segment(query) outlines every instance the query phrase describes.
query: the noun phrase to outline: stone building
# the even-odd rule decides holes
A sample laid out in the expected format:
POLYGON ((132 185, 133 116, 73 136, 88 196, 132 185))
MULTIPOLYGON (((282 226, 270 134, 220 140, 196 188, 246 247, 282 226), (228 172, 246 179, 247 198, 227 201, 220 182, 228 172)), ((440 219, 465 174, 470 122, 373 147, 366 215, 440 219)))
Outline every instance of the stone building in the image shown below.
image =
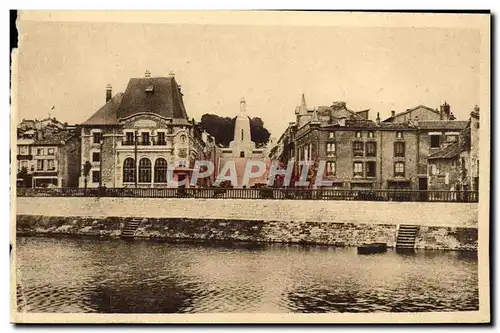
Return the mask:
MULTIPOLYGON (((106 89, 106 103, 81 125, 81 157, 82 165, 88 160, 91 164, 88 187, 96 187, 100 184, 110 187, 179 187, 179 182, 186 181, 184 186, 188 187, 196 159, 205 159, 208 153, 214 159, 212 149, 215 143, 209 143, 207 135, 203 136, 194 122, 189 120, 183 101, 181 86, 176 82, 174 74, 170 73, 168 77, 154 77, 147 71, 144 78, 131 78, 124 93, 112 94, 112 88, 108 85, 106 89)), ((80 180, 80 186, 84 186, 84 176, 80 180)))
POLYGON ((229 175, 225 172, 229 162, 234 163, 237 179, 237 184, 232 185, 236 187, 250 187, 259 183, 267 183, 266 177, 267 175, 267 166, 266 171, 261 177, 251 178, 247 184, 243 184, 243 179, 246 166, 248 161, 263 161, 265 164, 269 162, 268 156, 269 152, 266 147, 260 148, 256 148, 255 142, 252 141, 250 127, 250 119, 247 113, 246 102, 243 98, 240 103, 240 109, 235 121, 233 140, 230 142, 229 147, 222 148, 219 150, 220 154, 218 158, 217 175, 222 174, 222 176, 229 175))
POLYGON ((33 165, 32 182, 32 187, 78 187, 78 183, 80 159, 80 141, 77 134, 71 131, 63 131, 42 137, 34 141, 31 148, 33 165))
POLYGON ((37 170, 39 167, 38 163, 37 150, 38 147, 34 147, 35 143, 42 146, 46 142, 55 142, 55 146, 50 150, 56 153, 47 156, 49 160, 59 157, 59 147, 64 147, 60 150, 64 152, 67 143, 71 145, 78 138, 73 138, 69 142, 65 142, 61 145, 61 138, 65 139, 67 135, 74 135, 73 127, 59 121, 55 118, 48 117, 40 120, 36 119, 35 120, 23 119, 17 127, 17 153, 16 157, 17 161, 17 185, 20 187, 44 186, 47 179, 52 179, 49 183, 55 186, 67 185, 69 183, 73 184, 73 180, 69 180, 67 174, 60 174, 54 170, 50 170, 50 176, 45 176, 39 173, 44 170, 37 170), (33 179, 37 179, 37 183, 33 183, 33 179), (37 178, 33 178, 35 171, 37 178), (52 177, 50 178, 39 178, 41 177, 52 177))
POLYGON ((428 157, 428 162, 429 166, 428 170, 429 190, 474 191, 478 191, 479 184, 479 107, 476 106, 470 115, 470 120, 466 122, 466 126, 458 133, 457 137, 450 140, 446 140, 442 146, 437 150, 432 152, 428 157))
MULTIPOLYGON (((447 147, 451 144, 458 141, 459 133, 467 127, 468 121, 460 121, 456 120, 451 110, 451 106, 445 102, 439 109, 435 109, 422 105, 407 110, 397 114, 393 113, 388 119, 384 120, 383 124, 413 124, 417 129, 418 135, 415 147, 418 151, 416 176, 419 185, 414 189, 427 190, 431 188, 431 182, 428 176, 431 170, 428 161, 428 157, 437 152, 447 147)), ((454 148, 450 146, 450 151, 454 148)))
POLYGON ((440 111, 421 105, 398 114, 394 113, 382 122, 378 114, 375 121, 369 120, 369 110, 355 111, 348 109, 345 102, 335 102, 330 106, 320 106, 315 109, 307 109, 304 96, 302 96, 301 105, 296 108, 296 121, 290 124, 278 141, 280 147, 273 149, 273 158, 280 160, 284 165, 290 159, 296 159, 293 179, 297 180, 302 172, 298 161, 310 161, 317 167, 309 173, 312 181, 320 160, 326 160, 325 172, 323 179, 332 181, 332 187, 347 189, 404 189, 425 190, 429 189, 428 168, 428 156, 457 139, 459 132, 465 128, 468 122, 455 121, 449 104, 445 103, 441 106, 440 111))
POLYGON ((318 161, 326 160, 325 171, 321 179, 331 181, 333 187, 347 189, 408 188, 414 186, 417 155, 413 149, 416 141, 416 127, 406 124, 382 124, 378 116, 376 122, 369 120, 369 110, 355 111, 348 109, 345 102, 335 102, 330 106, 320 106, 315 109, 308 109, 303 95, 301 105, 296 108, 296 122, 289 126, 281 140, 286 158, 294 158, 297 162, 293 178, 297 180, 301 173, 300 161, 308 161, 314 165, 310 179, 310 186, 314 187, 313 182, 314 175, 318 170, 318 161))

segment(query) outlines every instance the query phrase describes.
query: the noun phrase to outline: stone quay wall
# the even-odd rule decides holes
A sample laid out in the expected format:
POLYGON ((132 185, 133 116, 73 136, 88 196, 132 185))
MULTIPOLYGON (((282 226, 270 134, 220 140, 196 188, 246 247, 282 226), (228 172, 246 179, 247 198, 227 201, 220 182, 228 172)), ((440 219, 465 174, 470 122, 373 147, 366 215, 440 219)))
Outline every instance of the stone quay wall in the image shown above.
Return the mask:
POLYGON ((143 198, 85 198, 21 197, 16 200, 17 218, 16 229, 17 234, 75 235, 109 237, 119 237, 127 220, 133 218, 142 220, 134 237, 178 241, 215 241, 274 242, 344 246, 354 246, 374 242, 383 242, 392 247, 396 245, 397 231, 400 224, 420 225, 415 248, 469 250, 477 249, 477 235, 478 225, 477 204, 471 203, 366 202, 293 200, 185 199, 143 198))

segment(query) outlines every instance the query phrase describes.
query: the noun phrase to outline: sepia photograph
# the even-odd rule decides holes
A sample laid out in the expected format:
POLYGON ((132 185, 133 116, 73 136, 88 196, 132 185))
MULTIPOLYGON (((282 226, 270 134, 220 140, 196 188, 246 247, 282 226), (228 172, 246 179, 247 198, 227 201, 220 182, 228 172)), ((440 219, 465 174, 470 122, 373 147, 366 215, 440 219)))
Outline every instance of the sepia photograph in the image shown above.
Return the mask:
POLYGON ((11 54, 11 322, 20 323, 490 323, 489 243, 490 239, 490 13, 305 12, 297 11, 148 11, 20 11, 17 18, 18 46, 11 54))

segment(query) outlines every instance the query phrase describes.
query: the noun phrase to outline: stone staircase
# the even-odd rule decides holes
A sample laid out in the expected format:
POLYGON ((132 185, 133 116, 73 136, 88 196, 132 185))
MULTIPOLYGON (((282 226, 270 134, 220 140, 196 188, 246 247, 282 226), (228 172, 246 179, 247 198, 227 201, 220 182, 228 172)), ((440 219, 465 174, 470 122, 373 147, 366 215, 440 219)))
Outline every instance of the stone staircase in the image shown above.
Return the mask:
POLYGON ((126 222, 125 225, 122 230, 121 233, 120 237, 123 238, 133 238, 136 231, 142 222, 142 220, 136 219, 131 219, 126 222))
POLYGON ((413 250, 415 246, 415 242, 419 227, 414 225, 400 225, 398 230, 396 246, 396 250, 413 250))

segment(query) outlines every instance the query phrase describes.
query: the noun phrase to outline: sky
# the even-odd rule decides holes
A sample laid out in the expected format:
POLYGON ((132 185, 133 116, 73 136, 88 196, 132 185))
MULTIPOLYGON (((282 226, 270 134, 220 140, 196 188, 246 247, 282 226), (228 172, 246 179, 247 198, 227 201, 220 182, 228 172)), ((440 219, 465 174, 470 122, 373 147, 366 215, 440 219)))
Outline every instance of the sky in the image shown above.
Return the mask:
POLYGON ((319 26, 185 25, 91 22, 47 22, 25 21, 20 23, 18 122, 23 118, 30 119, 51 116, 71 124, 83 122, 105 103, 105 85, 112 84, 114 94, 125 90, 130 77, 143 77, 147 69, 154 76, 166 76, 172 70, 184 93, 184 100, 188 116, 197 120, 206 112, 233 117, 237 115, 241 98, 246 98, 248 116, 261 118, 273 137, 278 138, 290 122, 295 120, 294 111, 304 93, 309 109, 321 105, 330 105, 334 101, 345 101, 351 110, 370 109, 370 118, 374 120, 378 111, 383 119, 389 116, 391 111, 401 112, 421 104, 437 109, 446 100, 459 120, 466 120, 474 106, 479 104, 480 35, 478 30, 450 28, 396 28, 319 26))

